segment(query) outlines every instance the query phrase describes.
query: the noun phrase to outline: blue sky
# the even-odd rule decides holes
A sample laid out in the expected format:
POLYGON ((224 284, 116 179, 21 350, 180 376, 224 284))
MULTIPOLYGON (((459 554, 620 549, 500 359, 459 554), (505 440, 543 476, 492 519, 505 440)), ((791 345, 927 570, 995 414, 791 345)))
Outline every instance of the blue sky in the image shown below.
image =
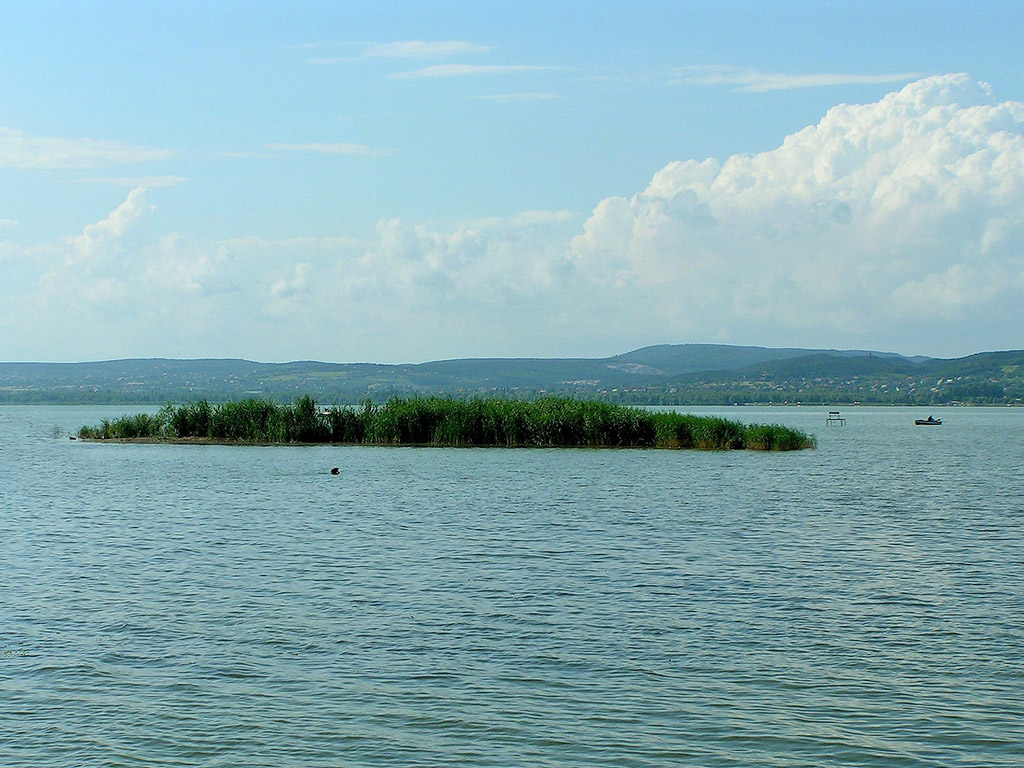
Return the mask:
POLYGON ((405 361, 474 356, 597 356, 652 343, 703 342, 869 348, 943 356, 1024 346, 1019 315, 1024 297, 1024 3, 642 2, 166 3, 43 2, 6 4, 0 41, 0 360, 75 360, 138 356, 405 361))

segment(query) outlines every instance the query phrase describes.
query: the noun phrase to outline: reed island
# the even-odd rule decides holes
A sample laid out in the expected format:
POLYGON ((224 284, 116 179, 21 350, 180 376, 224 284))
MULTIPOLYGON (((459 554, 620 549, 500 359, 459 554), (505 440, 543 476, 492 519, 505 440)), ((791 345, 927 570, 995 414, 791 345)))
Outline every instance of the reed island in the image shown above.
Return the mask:
POLYGON ((77 437, 87 440, 237 444, 337 444, 524 447, 616 447, 687 448, 707 450, 747 449, 782 452, 816 447, 815 437, 782 425, 748 425, 722 418, 646 410, 601 402, 552 397, 528 400, 434 397, 393 398, 379 405, 368 401, 359 406, 321 407, 307 395, 285 405, 261 398, 212 404, 206 401, 166 406, 157 413, 128 415, 81 428, 77 437))

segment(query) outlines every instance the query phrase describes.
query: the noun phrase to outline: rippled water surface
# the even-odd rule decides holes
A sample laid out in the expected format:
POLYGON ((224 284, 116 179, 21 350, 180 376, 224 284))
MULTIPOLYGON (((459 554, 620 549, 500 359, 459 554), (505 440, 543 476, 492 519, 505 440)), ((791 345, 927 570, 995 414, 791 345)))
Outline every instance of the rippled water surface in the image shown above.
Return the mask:
POLYGON ((913 427, 918 410, 850 408, 846 427, 824 427, 825 409, 721 409, 736 419, 785 423, 817 433, 819 449, 794 454, 340 447, 240 447, 84 444, 60 435, 125 408, 2 407, 0 416, 0 766, 1024 766, 1024 409, 935 409, 943 427, 913 427))

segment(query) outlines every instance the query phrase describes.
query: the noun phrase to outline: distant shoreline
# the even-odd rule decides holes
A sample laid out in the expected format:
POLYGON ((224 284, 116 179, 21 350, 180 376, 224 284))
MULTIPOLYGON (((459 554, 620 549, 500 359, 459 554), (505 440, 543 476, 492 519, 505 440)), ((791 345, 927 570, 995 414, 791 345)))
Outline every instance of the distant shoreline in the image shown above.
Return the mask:
POLYGON ((758 347, 706 344, 669 344, 646 347, 604 358, 490 358, 442 360, 411 364, 339 363, 308 361, 265 363, 235 359, 129 359, 74 363, 30 363, 0 362, 0 404, 123 404, 154 405, 200 400, 223 402, 247 398, 262 398, 285 404, 306 393, 326 403, 382 402, 390 398, 438 396, 528 399, 558 395, 625 405, 705 406, 794 404, 847 407, 860 404, 936 407, 942 406, 1024 404, 1024 350, 985 352, 952 359, 906 356, 880 351, 758 347))

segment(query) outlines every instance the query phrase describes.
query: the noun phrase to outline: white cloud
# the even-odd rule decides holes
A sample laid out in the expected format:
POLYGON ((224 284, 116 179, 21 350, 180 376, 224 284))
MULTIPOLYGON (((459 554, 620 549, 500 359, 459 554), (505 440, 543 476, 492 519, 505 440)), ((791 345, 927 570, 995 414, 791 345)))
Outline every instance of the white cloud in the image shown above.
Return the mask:
POLYGON ((558 95, 554 93, 538 92, 521 92, 519 93, 492 94, 476 96, 477 99, 493 101, 498 103, 535 101, 557 99, 558 95))
POLYGON ((176 152, 122 144, 118 142, 79 138, 34 137, 23 132, 0 126, 0 167, 11 167, 45 169, 79 169, 121 164, 142 163, 165 159, 174 156, 176 152))
POLYGON ((392 154, 393 150, 383 150, 360 144, 350 143, 272 143, 264 145, 266 149, 281 152, 293 152, 370 157, 378 157, 392 154))
POLYGON ((79 183, 93 183, 134 188, 138 187, 153 188, 168 187, 187 182, 189 178, 173 175, 164 175, 160 176, 152 176, 132 177, 128 176, 106 177, 84 177, 73 180, 79 183))
MULTIPOLYGON (((311 64, 330 65, 354 62, 365 58, 392 59, 440 59, 469 54, 484 54, 494 50, 490 46, 455 40, 435 41, 410 40, 381 43, 364 43, 351 41, 340 43, 330 43, 331 47, 343 46, 349 48, 355 47, 362 49, 360 53, 353 55, 342 55, 322 56, 310 59, 311 64)), ((310 43, 296 48, 307 50, 318 48, 328 44, 320 43, 310 43)))
POLYGON ((462 41, 400 41, 370 45, 364 50, 364 55, 368 57, 407 58, 443 58, 461 54, 484 53, 491 51, 491 47, 462 41))
POLYGON ((682 318, 741 337, 745 329, 773 330, 776 338, 813 337, 822 343, 889 338, 922 344, 939 334, 943 340, 987 326, 1005 337, 999 329, 1011 307, 1024 304, 1024 103, 994 103, 987 87, 960 74, 920 80, 874 103, 833 107, 819 122, 787 137, 779 148, 752 156, 736 155, 724 161, 673 162, 657 173, 645 190, 631 197, 603 200, 572 245, 574 260, 596 287, 618 285, 633 299, 680 305, 675 319, 665 313, 668 326, 682 318))
POLYGON ((308 291, 312 277, 312 268, 308 262, 298 262, 292 269, 290 275, 276 279, 270 287, 271 296, 275 299, 281 299, 303 294, 308 291))
MULTIPOLYGON (((23 271, 10 281, 15 297, 10 301, 15 317, 21 312, 39 315, 29 322, 33 330, 24 340, 32 347, 45 347, 57 330, 73 330, 72 343, 77 343, 88 333, 96 334, 90 341, 116 331, 110 324, 118 322, 118 312, 131 308, 131 302, 137 295, 137 262, 131 258, 132 231, 154 209, 147 201, 147 190, 137 187, 104 219, 87 225, 79 235, 65 238, 58 243, 30 248, 22 264, 34 264, 34 271, 23 271)), ((9 316, 0 320, 0 325, 11 324, 9 316)), ((121 322, 130 322, 130 318, 122 318, 121 322)))
POLYGON ((543 71, 552 69, 551 67, 532 65, 479 65, 457 64, 443 64, 430 66, 416 70, 393 74, 391 77, 399 79, 440 78, 474 75, 498 75, 518 73, 543 71))
POLYGON ((298 238, 271 240, 248 237, 206 243, 175 235, 147 237, 146 216, 151 209, 143 190, 135 190, 105 218, 85 227, 80 235, 37 248, 10 261, 0 260, 0 358, 37 359, 44 348, 48 360, 157 355, 188 356, 241 356, 269 359, 402 360, 419 358, 462 338, 482 352, 494 332, 515 336, 517 327, 502 310, 511 304, 534 307, 530 315, 542 319, 549 294, 567 265, 563 251, 575 216, 566 212, 526 211, 509 218, 472 221, 445 231, 394 220, 382 220, 371 238, 298 238), (31 335, 9 332, 16 327, 33 328, 31 335))
POLYGON ((369 238, 232 239, 210 244, 171 234, 148 236, 146 192, 135 189, 109 216, 84 228, 80 236, 22 252, 4 243, 0 261, 0 358, 62 358, 155 355, 396 361, 479 355, 609 354, 652 342, 693 341, 884 348, 913 353, 947 355, 1021 346, 1020 311, 1024 297, 1024 103, 995 101, 988 88, 960 74, 917 81, 873 103, 835 106, 820 121, 786 137, 776 149, 754 155, 672 162, 656 173, 641 192, 600 200, 585 220, 567 211, 533 211, 439 227, 387 218, 369 238))
POLYGON ((580 218, 578 214, 567 210, 550 211, 546 210, 526 210, 509 217, 491 217, 467 221, 459 229, 500 229, 510 231, 520 228, 527 228, 542 225, 559 224, 576 220, 580 218))
POLYGON ((759 92, 845 85, 885 84, 907 82, 919 78, 922 73, 858 74, 820 73, 804 74, 766 73, 755 70, 741 70, 725 66, 712 67, 686 67, 677 71, 687 83, 702 85, 735 85, 739 91, 759 92))
POLYGON ((106 250, 117 245, 125 235, 129 228, 154 209, 147 201, 147 190, 142 187, 131 190, 124 202, 108 215, 104 220, 88 225, 81 234, 70 241, 77 260, 89 260, 104 254, 106 250))

